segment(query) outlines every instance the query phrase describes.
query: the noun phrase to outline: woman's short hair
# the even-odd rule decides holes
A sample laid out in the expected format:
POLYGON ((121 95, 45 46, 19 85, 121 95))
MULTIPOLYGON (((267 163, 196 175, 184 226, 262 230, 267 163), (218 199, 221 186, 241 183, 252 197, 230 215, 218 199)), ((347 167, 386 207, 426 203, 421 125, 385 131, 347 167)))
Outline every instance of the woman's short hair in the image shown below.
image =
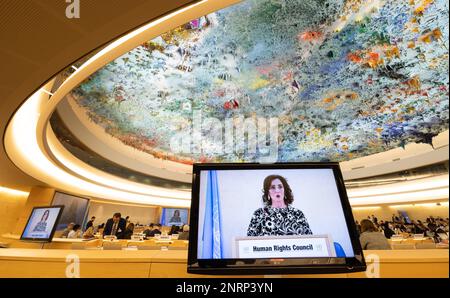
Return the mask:
POLYGON ((372 221, 371 221, 367 219, 363 219, 360 224, 361 226, 361 233, 366 232, 376 232, 378 231, 374 224, 373 225, 372 221))
POLYGON ((269 192, 271 185, 272 181, 278 179, 282 182, 284 190, 284 201, 286 205, 291 205, 294 200, 293 194, 291 189, 285 178, 279 175, 271 175, 266 177, 263 183, 263 194, 262 196, 263 202, 266 206, 270 206, 272 205, 272 201, 270 197, 269 192))

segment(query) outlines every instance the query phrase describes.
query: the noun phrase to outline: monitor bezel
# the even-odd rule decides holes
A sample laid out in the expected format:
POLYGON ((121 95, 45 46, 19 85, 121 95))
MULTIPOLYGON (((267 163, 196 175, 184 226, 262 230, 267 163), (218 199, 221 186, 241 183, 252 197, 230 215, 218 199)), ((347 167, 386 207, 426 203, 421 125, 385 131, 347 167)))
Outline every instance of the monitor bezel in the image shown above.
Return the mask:
POLYGON ((324 163, 320 162, 310 162, 306 163, 275 163, 271 164, 249 163, 216 163, 194 164, 193 169, 191 202, 190 219, 190 228, 188 254, 188 261, 187 272, 195 274, 221 274, 225 275, 232 274, 246 275, 251 274, 324 274, 358 272, 366 271, 366 265, 351 207, 348 198, 342 174, 339 163, 331 162, 324 163), (258 169, 262 170, 271 169, 277 170, 290 169, 329 169, 333 170, 334 175, 349 235, 354 253, 354 257, 338 258, 288 258, 287 262, 277 263, 275 259, 198 259, 197 255, 199 210, 200 196, 200 172, 206 170, 256 170, 258 169), (291 260, 301 260, 306 264, 296 264, 291 260), (323 260, 336 261, 336 263, 325 262, 323 260), (310 264, 306 261, 311 260, 310 264))
POLYGON ((64 205, 54 205, 52 206, 36 206, 34 207, 29 215, 27 222, 22 232, 20 240, 27 241, 38 242, 43 243, 47 243, 51 242, 56 231, 57 226, 61 216, 64 209, 64 205), (41 238, 25 237, 24 234, 30 222, 31 218, 33 214, 36 209, 51 209, 54 208, 59 208, 59 211, 52 229, 48 238, 41 238))

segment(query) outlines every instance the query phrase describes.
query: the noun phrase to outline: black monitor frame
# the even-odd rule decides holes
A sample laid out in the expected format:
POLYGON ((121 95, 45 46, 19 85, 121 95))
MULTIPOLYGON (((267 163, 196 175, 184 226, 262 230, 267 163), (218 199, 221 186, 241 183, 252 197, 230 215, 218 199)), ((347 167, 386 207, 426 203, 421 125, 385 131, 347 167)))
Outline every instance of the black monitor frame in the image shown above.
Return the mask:
POLYGON ((193 164, 193 170, 192 193, 190 216, 190 229, 188 255, 188 263, 187 272, 195 274, 226 275, 247 275, 286 274, 325 274, 359 272, 366 270, 366 265, 361 245, 359 239, 351 207, 348 198, 344 182, 339 163, 327 162, 329 163, 279 163, 269 164, 247 163, 225 163, 193 164), (257 170, 276 169, 280 170, 285 169, 332 169, 334 174, 336 185, 338 190, 345 219, 354 253, 354 257, 339 258, 302 258, 270 259, 198 259, 197 254, 200 189, 200 171, 209 170, 253 170, 257 170))
POLYGON ((33 208, 29 216, 26 224, 22 232, 22 234, 20 240, 45 243, 51 242, 53 238, 55 232, 59 221, 61 216, 64 209, 64 205, 55 205, 51 206, 37 206, 33 208), (49 237, 44 239, 40 238, 35 238, 25 237, 24 234, 29 224, 33 214, 36 209, 51 209, 53 208, 60 208, 57 217, 50 233, 49 237))

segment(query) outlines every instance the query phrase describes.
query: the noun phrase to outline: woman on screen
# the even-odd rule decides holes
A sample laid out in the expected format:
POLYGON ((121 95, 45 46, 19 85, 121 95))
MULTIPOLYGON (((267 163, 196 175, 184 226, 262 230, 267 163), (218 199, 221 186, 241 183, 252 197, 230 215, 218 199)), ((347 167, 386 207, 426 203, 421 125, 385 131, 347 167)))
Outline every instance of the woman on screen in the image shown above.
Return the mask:
POLYGON ((50 211, 49 210, 45 210, 41 219, 36 225, 33 230, 33 232, 45 232, 47 228, 47 222, 46 222, 48 219, 50 211))
POLYGON ((271 175, 265 178, 263 185, 263 202, 265 207, 257 209, 252 216, 247 232, 247 236, 267 236, 271 235, 275 236, 286 235, 311 235, 312 232, 306 219, 302 211, 290 206, 294 200, 291 188, 284 177, 277 175, 271 175))
POLYGON ((179 210, 175 210, 172 217, 171 216, 170 223, 180 223, 181 221, 180 212, 179 210))

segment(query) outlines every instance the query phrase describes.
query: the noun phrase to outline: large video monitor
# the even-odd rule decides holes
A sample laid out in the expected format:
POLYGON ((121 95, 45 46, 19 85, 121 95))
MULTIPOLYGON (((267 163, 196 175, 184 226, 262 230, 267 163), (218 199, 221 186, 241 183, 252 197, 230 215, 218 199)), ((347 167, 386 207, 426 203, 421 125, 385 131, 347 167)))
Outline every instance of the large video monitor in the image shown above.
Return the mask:
POLYGON ((58 222, 61 216, 64 206, 49 206, 47 207, 34 207, 31 213, 24 230, 21 236, 21 240, 27 240, 43 242, 50 242, 52 239, 58 222))
POLYGON ((76 196, 64 193, 59 192, 55 192, 51 206, 52 205, 61 206, 61 205, 65 207, 57 224, 56 231, 61 231, 67 228, 70 223, 80 224, 84 228, 84 224, 87 214, 90 200, 86 198, 76 196))
POLYGON ((195 164, 193 168, 193 177, 188 265, 188 273, 211 274, 243 274, 338 273, 364 271, 366 267, 340 168, 338 163, 288 163, 286 164, 195 164))
POLYGON ((188 224, 188 211, 187 209, 179 208, 163 208, 162 213, 161 220, 161 224, 165 226, 171 226, 175 225, 180 227, 186 224, 188 224))

